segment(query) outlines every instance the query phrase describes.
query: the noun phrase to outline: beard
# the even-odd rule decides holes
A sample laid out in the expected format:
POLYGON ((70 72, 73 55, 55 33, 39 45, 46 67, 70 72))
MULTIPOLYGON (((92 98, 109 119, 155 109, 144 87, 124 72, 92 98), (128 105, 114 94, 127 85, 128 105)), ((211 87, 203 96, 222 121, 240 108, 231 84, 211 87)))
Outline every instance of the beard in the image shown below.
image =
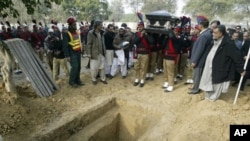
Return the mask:
POLYGON ((70 25, 69 24, 68 31, 72 32, 72 33, 76 31, 76 26, 70 25))
POLYGON ((119 37, 123 38, 124 36, 124 34, 119 34, 119 37))

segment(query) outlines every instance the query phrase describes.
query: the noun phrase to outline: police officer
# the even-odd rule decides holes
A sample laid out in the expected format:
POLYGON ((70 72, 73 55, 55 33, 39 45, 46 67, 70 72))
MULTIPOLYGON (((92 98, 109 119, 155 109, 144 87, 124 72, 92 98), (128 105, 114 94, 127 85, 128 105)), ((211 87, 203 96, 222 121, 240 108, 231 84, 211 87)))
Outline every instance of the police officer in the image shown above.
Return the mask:
POLYGON ((79 32, 78 34, 77 31, 76 21, 75 17, 70 16, 67 20, 68 26, 68 32, 64 32, 63 35, 63 48, 64 54, 68 62, 70 63, 71 67, 69 79, 69 84, 73 87, 75 88, 76 87, 84 85, 84 84, 80 79, 81 61, 81 44, 79 36, 79 32))
POLYGON ((144 85, 145 80, 148 67, 149 57, 149 56, 151 53, 149 45, 149 39, 147 34, 144 29, 144 24, 143 22, 139 22, 138 25, 138 32, 136 32, 134 38, 132 42, 134 44, 136 44, 136 48, 135 52, 137 53, 136 60, 137 60, 134 65, 135 73, 135 77, 134 84, 132 85, 137 86, 139 83, 139 87, 143 87, 144 85))

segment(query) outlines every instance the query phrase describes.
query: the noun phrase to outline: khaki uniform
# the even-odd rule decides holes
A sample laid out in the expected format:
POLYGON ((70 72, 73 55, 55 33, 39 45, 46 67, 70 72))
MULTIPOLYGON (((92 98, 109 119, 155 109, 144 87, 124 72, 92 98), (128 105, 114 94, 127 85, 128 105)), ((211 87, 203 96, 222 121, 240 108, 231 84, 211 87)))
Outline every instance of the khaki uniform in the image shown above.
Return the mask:
POLYGON ((174 60, 170 60, 164 59, 163 61, 164 75, 165 81, 168 82, 169 86, 173 86, 174 85, 174 81, 175 75, 176 65, 174 60))
POLYGON ((137 58, 137 62, 135 62, 134 67, 135 71, 135 75, 136 79, 143 80, 145 80, 146 75, 148 68, 149 59, 149 55, 147 54, 138 54, 137 58))
POLYGON ((62 58, 64 59, 53 58, 53 79, 56 80, 58 79, 58 70, 60 69, 60 65, 64 71, 66 77, 70 76, 69 75, 69 69, 68 68, 66 59, 62 58))
POLYGON ((148 66, 149 60, 150 50, 149 43, 150 37, 144 33, 143 36, 141 32, 137 32, 136 34, 135 32, 135 36, 133 40, 133 43, 136 44, 137 47, 135 51, 137 55, 136 60, 137 58, 137 63, 136 61, 134 65, 135 73, 135 80, 134 85, 138 84, 140 80, 140 87, 143 87, 145 78, 146 78, 146 74, 148 70, 148 66))

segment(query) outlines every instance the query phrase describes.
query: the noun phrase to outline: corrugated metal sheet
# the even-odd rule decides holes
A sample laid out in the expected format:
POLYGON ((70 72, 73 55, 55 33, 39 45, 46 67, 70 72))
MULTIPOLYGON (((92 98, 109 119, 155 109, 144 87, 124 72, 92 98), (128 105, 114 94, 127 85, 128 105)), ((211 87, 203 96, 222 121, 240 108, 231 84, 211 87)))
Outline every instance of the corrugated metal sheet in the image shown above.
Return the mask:
POLYGON ((43 65, 42 62, 29 43, 21 39, 12 39, 4 41, 4 45, 5 43, 7 47, 6 49, 9 49, 11 53, 18 62, 19 66, 23 72, 29 79, 33 88, 34 88, 37 94, 42 97, 49 96, 53 95, 54 91, 59 89, 58 85, 55 82, 52 77, 43 65))

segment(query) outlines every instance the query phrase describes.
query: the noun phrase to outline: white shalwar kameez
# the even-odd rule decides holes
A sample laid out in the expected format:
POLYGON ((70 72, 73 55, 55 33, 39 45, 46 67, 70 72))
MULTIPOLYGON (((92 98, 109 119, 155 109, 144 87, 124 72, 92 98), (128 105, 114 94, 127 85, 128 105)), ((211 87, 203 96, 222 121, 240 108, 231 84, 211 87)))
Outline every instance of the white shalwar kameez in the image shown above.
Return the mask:
POLYGON ((120 49, 122 50, 116 50, 115 52, 117 56, 117 57, 118 58, 114 57, 113 62, 111 69, 111 73, 109 73, 113 76, 115 76, 118 71, 119 67, 120 69, 120 73, 121 71, 122 76, 126 76, 127 74, 127 59, 125 57, 124 50, 120 49))
POLYGON ((206 60, 204 69, 202 75, 199 87, 201 90, 205 91, 205 99, 207 99, 213 101, 217 100, 219 97, 221 93, 226 93, 228 89, 229 85, 229 81, 216 84, 212 84, 212 65, 213 59, 218 48, 221 43, 222 39, 218 39, 220 40, 214 41, 214 44, 209 53, 206 60))

